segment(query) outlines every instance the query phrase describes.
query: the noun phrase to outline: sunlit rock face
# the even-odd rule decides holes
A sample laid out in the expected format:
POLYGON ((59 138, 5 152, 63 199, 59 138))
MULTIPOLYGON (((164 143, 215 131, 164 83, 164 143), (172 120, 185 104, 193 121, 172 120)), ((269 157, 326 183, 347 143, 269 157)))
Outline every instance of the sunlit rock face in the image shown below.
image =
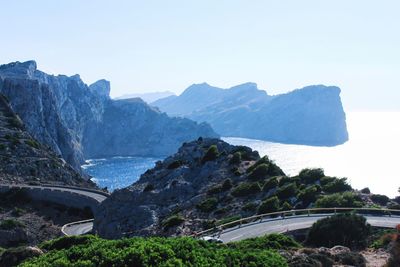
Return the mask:
POLYGON ((231 136, 249 138, 285 143, 330 146, 341 144, 347 141, 348 137, 345 113, 342 106, 339 88, 334 86, 315 85, 306 87, 284 94, 271 96, 264 91, 257 88, 255 83, 247 83, 227 89, 223 89, 204 84, 195 84, 186 89, 180 96, 173 96, 158 100, 151 104, 172 115, 186 117, 199 122, 204 121, 210 123, 217 133, 223 136, 231 136))
POLYGON ((85 158, 121 155, 165 155, 174 153, 181 143, 203 136, 213 137, 217 136, 208 124, 199 124, 188 119, 171 118, 157 109, 151 107, 139 99, 114 101, 109 98, 110 84, 107 80, 100 80, 89 86, 84 83, 77 74, 71 77, 60 75, 56 76, 47 74, 37 69, 36 61, 28 61, 23 63, 17 62, 0 66, 0 92, 8 98, 13 109, 21 117, 30 133, 41 142, 48 145, 74 167, 79 170, 85 158))

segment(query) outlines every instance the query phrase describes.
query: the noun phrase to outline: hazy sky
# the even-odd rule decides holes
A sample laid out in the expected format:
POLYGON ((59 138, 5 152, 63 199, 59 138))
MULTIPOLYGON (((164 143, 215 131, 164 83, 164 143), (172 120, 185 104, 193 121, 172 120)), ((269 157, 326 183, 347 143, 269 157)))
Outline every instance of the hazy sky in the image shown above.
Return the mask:
POLYGON ((342 97, 346 109, 369 109, 400 110, 400 0, 339 0, 331 1, 311 0, 241 1, 229 0, 173 1, 169 0, 147 1, 34 0, 0 0, 1 16, 0 63, 32 59, 36 60, 40 69, 53 74, 79 74, 87 84, 102 78, 111 80, 112 96, 135 92, 170 90, 178 93, 193 83, 207 82, 215 86, 226 87, 249 81, 255 82, 271 94, 281 93, 312 84, 339 85, 342 89, 342 97))

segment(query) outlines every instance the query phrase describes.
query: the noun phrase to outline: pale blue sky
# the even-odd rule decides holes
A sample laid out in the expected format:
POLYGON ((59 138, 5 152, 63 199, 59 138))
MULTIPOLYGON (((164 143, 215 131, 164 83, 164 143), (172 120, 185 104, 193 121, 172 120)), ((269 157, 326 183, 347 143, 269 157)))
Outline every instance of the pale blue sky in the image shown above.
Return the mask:
POLYGON ((180 92, 192 83, 207 82, 215 86, 226 87, 249 81, 258 83, 259 87, 273 94, 284 92, 312 84, 339 85, 342 89, 342 97, 347 110, 371 109, 400 110, 400 0, 341 0, 329 1, 315 0, 237 1, 233 0, 171 1, 138 1, 50 0, 20 1, 0 0, 1 16, 0 63, 33 59, 37 61, 39 68, 49 73, 70 75, 78 73, 87 84, 103 78, 111 81, 113 97, 127 93, 168 90, 180 92))

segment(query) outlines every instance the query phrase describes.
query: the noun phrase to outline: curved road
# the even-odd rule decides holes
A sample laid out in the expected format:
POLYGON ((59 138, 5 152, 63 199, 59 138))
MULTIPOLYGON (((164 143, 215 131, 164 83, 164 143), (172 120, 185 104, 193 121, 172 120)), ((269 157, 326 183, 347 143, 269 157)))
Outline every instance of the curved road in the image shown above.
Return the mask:
MULTIPOLYGON (((270 219, 260 222, 255 222, 241 225, 241 227, 237 226, 226 230, 219 235, 217 234, 213 235, 214 237, 218 237, 225 243, 232 242, 273 233, 284 233, 290 231, 309 228, 319 219, 331 216, 334 214, 321 214, 319 215, 306 216, 308 215, 290 217, 270 219)), ((400 216, 380 216, 364 215, 368 223, 375 227, 394 228, 398 224, 400 224, 400 216)))
MULTIPOLYGON (((62 186, 52 185, 34 185, 6 184, 0 185, 14 188, 41 189, 48 189, 57 191, 68 192, 83 195, 90 198, 96 200, 99 204, 107 198, 109 194, 104 192, 94 190, 75 187, 62 186)), ((93 227, 93 220, 87 220, 84 222, 74 222, 66 224, 62 228, 62 233, 67 236, 74 235, 79 235, 87 233, 91 231, 93 227)))

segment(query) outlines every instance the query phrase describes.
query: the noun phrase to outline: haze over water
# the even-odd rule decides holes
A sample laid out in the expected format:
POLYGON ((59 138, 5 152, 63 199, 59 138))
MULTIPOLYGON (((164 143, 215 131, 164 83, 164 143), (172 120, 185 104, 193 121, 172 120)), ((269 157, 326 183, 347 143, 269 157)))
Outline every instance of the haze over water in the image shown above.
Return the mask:
POLYGON ((319 167, 324 169, 326 175, 342 177, 348 177, 351 185, 357 189, 361 189, 365 187, 369 187, 373 193, 385 194, 392 197, 398 195, 397 191, 400 186, 399 171, 400 161, 400 112, 351 112, 347 114, 347 123, 349 134, 349 141, 342 145, 334 147, 318 147, 298 145, 291 145, 267 142, 263 141, 239 138, 222 138, 226 141, 235 145, 243 145, 248 146, 255 150, 259 151, 261 156, 267 155, 272 159, 289 175, 297 175, 301 169, 308 167, 319 167))
MULTIPOLYGON (((358 190, 368 186, 373 193, 385 194, 392 197, 398 195, 397 190, 400 185, 399 173, 400 133, 400 112, 351 112, 346 114, 350 140, 344 144, 334 147, 318 147, 299 145, 290 145, 243 138, 226 137, 222 139, 234 145, 244 145, 258 151, 261 156, 266 155, 273 160, 289 175, 296 175, 301 170, 308 167, 319 167, 325 170, 326 175, 341 177, 347 177, 352 186, 358 190)), ((90 160, 88 165, 84 165, 86 172, 93 176, 98 184, 102 187, 106 186, 112 190, 130 185, 139 178, 142 173, 149 168, 153 167, 155 162, 161 158, 130 157, 90 160)))

